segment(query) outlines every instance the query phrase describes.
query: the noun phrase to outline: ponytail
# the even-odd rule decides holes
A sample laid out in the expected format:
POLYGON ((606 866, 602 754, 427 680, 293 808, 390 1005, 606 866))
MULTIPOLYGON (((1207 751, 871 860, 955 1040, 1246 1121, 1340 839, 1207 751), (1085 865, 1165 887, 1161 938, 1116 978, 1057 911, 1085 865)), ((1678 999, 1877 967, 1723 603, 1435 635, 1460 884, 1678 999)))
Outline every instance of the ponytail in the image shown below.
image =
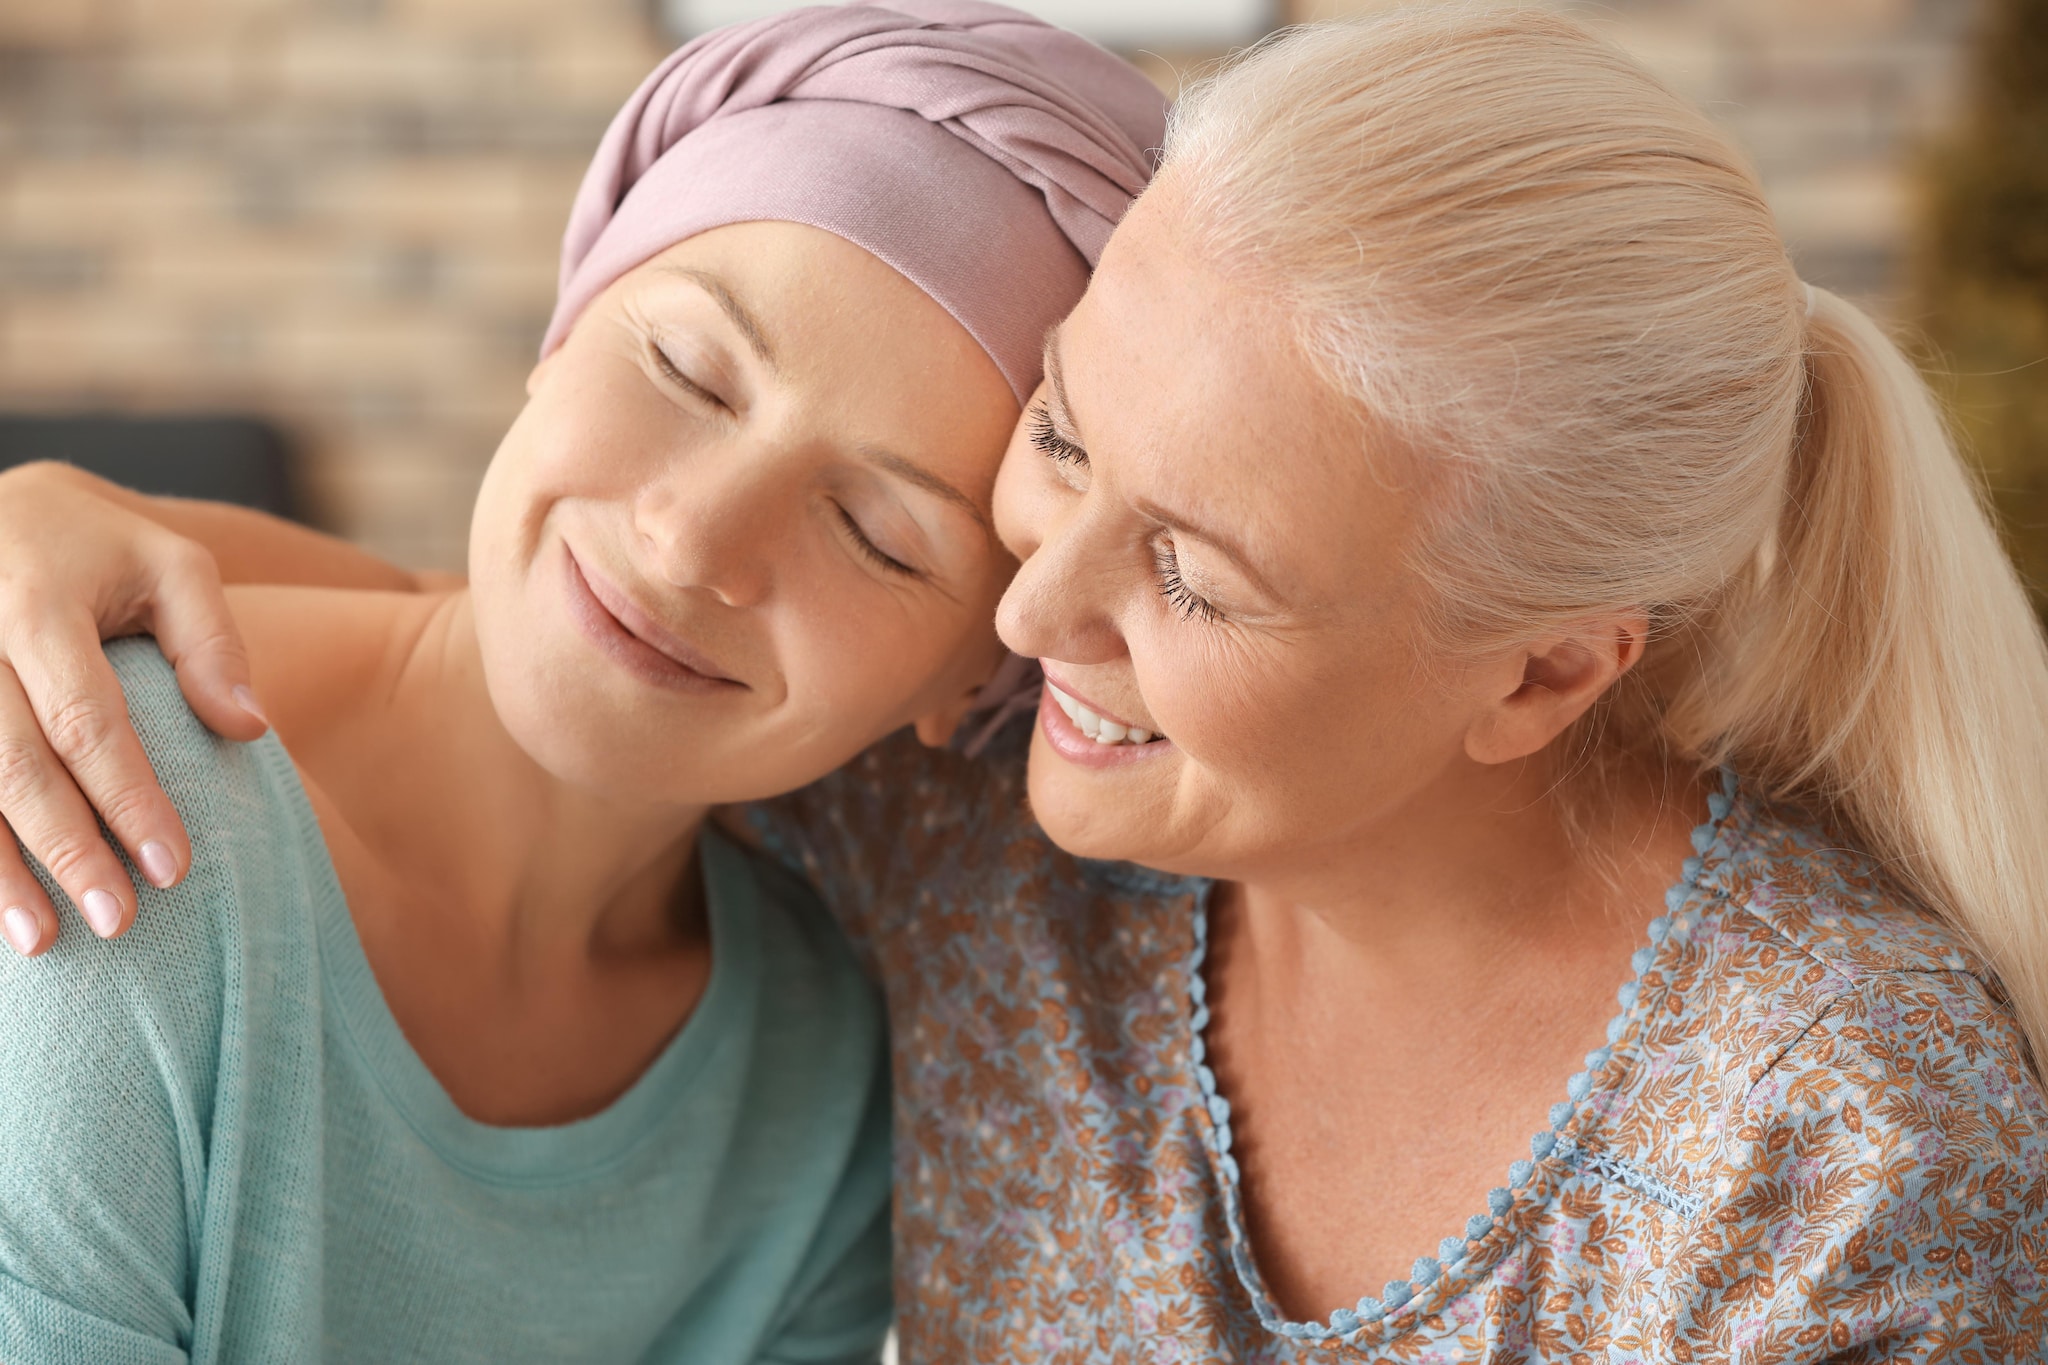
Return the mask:
POLYGON ((1902 354, 1863 311, 1817 290, 1806 343, 1806 389, 1780 527, 1749 587, 1721 614, 1724 648, 1666 714, 1675 746, 1726 763, 1767 790, 1819 800, 1901 881, 1962 931, 1995 969, 2038 1059, 2048 1061, 2048 641, 1925 385, 1902 354))

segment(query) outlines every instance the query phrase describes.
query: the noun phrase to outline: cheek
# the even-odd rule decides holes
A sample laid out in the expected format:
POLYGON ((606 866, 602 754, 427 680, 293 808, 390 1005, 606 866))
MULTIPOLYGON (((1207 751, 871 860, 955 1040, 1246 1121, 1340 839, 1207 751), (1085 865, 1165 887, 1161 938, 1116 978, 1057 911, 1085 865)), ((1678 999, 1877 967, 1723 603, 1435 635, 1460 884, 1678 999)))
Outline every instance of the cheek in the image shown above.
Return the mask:
POLYGON ((552 392, 528 402, 511 425, 488 466, 472 514, 469 563, 473 581, 488 575, 494 566, 530 559, 537 548, 549 509, 564 499, 602 499, 631 484, 631 472, 618 467, 631 445, 610 428, 606 414, 552 392))
POLYGON ((807 728, 848 757, 980 681, 991 671, 998 651, 991 623, 996 588, 991 586, 985 600, 971 597, 962 605, 905 600, 843 574, 790 597, 789 608, 775 624, 777 651, 794 705, 809 719, 807 728))
POLYGON ((1260 786, 1293 766, 1297 754, 1318 748, 1328 700, 1311 662, 1276 642, 1227 638, 1216 628, 1200 622, 1163 621, 1130 640, 1140 688, 1155 719, 1191 762, 1233 792, 1260 786))
POLYGON ((1382 798, 1425 781, 1459 754, 1462 731, 1442 691, 1426 685, 1413 654, 1396 646, 1360 647, 1355 639, 1338 636, 1291 641, 1253 640, 1185 644, 1161 652, 1171 666, 1149 670, 1141 684, 1156 718, 1184 752, 1192 780, 1212 806, 1228 808, 1232 823, 1300 836, 1355 818, 1382 798))
POLYGON ((570 355, 566 351, 557 354, 558 369, 520 411, 493 464, 506 464, 513 479, 538 493, 555 495, 598 495, 630 489, 661 467, 685 433, 674 408, 629 360, 605 354, 570 355))
POLYGON ((467 555, 468 580, 480 617, 498 603, 534 558, 546 512, 532 486, 527 448, 517 423, 502 443, 487 469, 473 506, 467 555))

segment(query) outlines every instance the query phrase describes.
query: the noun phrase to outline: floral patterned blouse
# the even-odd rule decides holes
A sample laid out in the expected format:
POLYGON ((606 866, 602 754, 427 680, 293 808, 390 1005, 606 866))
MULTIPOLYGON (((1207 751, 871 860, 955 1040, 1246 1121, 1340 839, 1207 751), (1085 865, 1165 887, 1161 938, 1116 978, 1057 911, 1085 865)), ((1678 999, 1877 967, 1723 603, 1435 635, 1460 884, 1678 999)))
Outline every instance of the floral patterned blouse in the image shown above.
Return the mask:
POLYGON ((1960 940, 1797 813, 1774 808, 1726 784, 1622 991, 1607 1046, 1587 1057, 1526 1152, 1502 1152, 1502 1184, 1472 1191, 1472 1217, 1418 1257, 1411 1275, 1321 1322, 1285 1321, 1264 1288, 1242 1214, 1228 1106, 1203 1058, 1206 885, 1072 858, 1051 845, 1028 817, 1021 731, 978 761, 891 740, 821 784, 755 813, 759 833, 820 886, 885 984, 894 1042, 898 1316, 905 1361, 923 1365, 1068 1362, 2035 1362, 2048 1361, 2048 1105, 2023 1063, 2021 1037, 1992 977, 1960 940))

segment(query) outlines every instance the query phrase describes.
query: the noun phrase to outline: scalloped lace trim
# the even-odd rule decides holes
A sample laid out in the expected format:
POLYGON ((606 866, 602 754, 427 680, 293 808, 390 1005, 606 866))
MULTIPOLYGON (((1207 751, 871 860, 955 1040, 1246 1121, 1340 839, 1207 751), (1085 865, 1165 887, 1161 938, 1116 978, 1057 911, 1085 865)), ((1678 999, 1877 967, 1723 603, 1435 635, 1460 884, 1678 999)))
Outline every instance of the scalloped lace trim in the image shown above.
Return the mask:
MULTIPOLYGON (((1234 1267, 1266 1330, 1292 1339, 1317 1341, 1348 1337, 1403 1316, 1402 1309, 1433 1284, 1469 1272, 1474 1246, 1511 1217, 1532 1186, 1539 1163, 1553 1156, 1579 1164, 1609 1160, 1583 1150, 1561 1133, 1594 1092, 1596 1078, 1606 1066, 1633 1013, 1642 978, 1672 930, 1675 918, 1693 897, 1708 854, 1734 804, 1739 785, 1733 773, 1723 769, 1721 789, 1708 796, 1709 818, 1691 832, 1694 855, 1684 861, 1680 878, 1665 894, 1666 911, 1647 926, 1648 943, 1632 954, 1632 978, 1618 990, 1619 1011, 1606 1028, 1608 1043, 1585 1057, 1585 1068, 1566 1082, 1567 1099, 1551 1107, 1549 1128, 1531 1137, 1531 1157, 1509 1165, 1506 1185, 1489 1191, 1486 1212, 1469 1217, 1463 1234, 1443 1238, 1436 1255, 1416 1259, 1409 1279, 1388 1282, 1380 1296, 1362 1297, 1355 1309, 1339 1309, 1325 1322, 1299 1322, 1286 1319, 1267 1293, 1252 1257, 1243 1217, 1239 1166, 1231 1151, 1230 1108, 1207 1061, 1206 1030, 1210 1020, 1203 969, 1208 951, 1209 887, 1203 891, 1195 921, 1195 942, 1188 970, 1191 1007, 1191 1057, 1211 1123, 1208 1145, 1222 1182, 1234 1267)), ((1648 1194, 1689 1217, 1699 1202, 1657 1182, 1677 1203, 1648 1194)), ((1631 1188, 1638 1187, 1624 1175, 1615 1176, 1631 1188)))

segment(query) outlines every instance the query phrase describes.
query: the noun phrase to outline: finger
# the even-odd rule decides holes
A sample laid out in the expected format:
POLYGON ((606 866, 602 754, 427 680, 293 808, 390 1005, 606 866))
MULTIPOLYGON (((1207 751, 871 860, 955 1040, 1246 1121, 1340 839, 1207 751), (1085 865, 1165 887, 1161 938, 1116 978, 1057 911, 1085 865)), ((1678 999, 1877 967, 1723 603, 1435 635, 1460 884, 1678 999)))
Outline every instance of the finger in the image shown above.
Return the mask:
POLYGON ((188 541, 177 540, 162 554, 150 607, 152 631, 163 653, 174 666, 186 699, 203 723, 226 739, 247 742, 261 737, 270 726, 254 694, 246 649, 222 588, 217 565, 210 553, 188 541))
MULTIPOLYGON (((189 866, 189 840, 177 811, 160 786, 129 719, 123 690, 89 617, 61 614, 40 617, 34 629, 16 632, 10 651, 13 668, 46 742, 70 774, 70 786, 86 800, 151 883, 163 888, 177 884, 189 866)), ((0 805, 0 812, 22 829, 25 813, 0 805)))
POLYGON ((29 870, 21 855, 13 833, 4 820, 0 820, 0 934, 17 953, 25 957, 38 956, 54 945, 58 936, 58 918, 41 885, 29 870))
POLYGON ((134 888, 121 861, 102 835, 90 806, 48 740, 12 669, 0 664, 0 812, 22 842, 78 908, 93 931, 103 937, 115 937, 132 923, 136 905, 134 888))

